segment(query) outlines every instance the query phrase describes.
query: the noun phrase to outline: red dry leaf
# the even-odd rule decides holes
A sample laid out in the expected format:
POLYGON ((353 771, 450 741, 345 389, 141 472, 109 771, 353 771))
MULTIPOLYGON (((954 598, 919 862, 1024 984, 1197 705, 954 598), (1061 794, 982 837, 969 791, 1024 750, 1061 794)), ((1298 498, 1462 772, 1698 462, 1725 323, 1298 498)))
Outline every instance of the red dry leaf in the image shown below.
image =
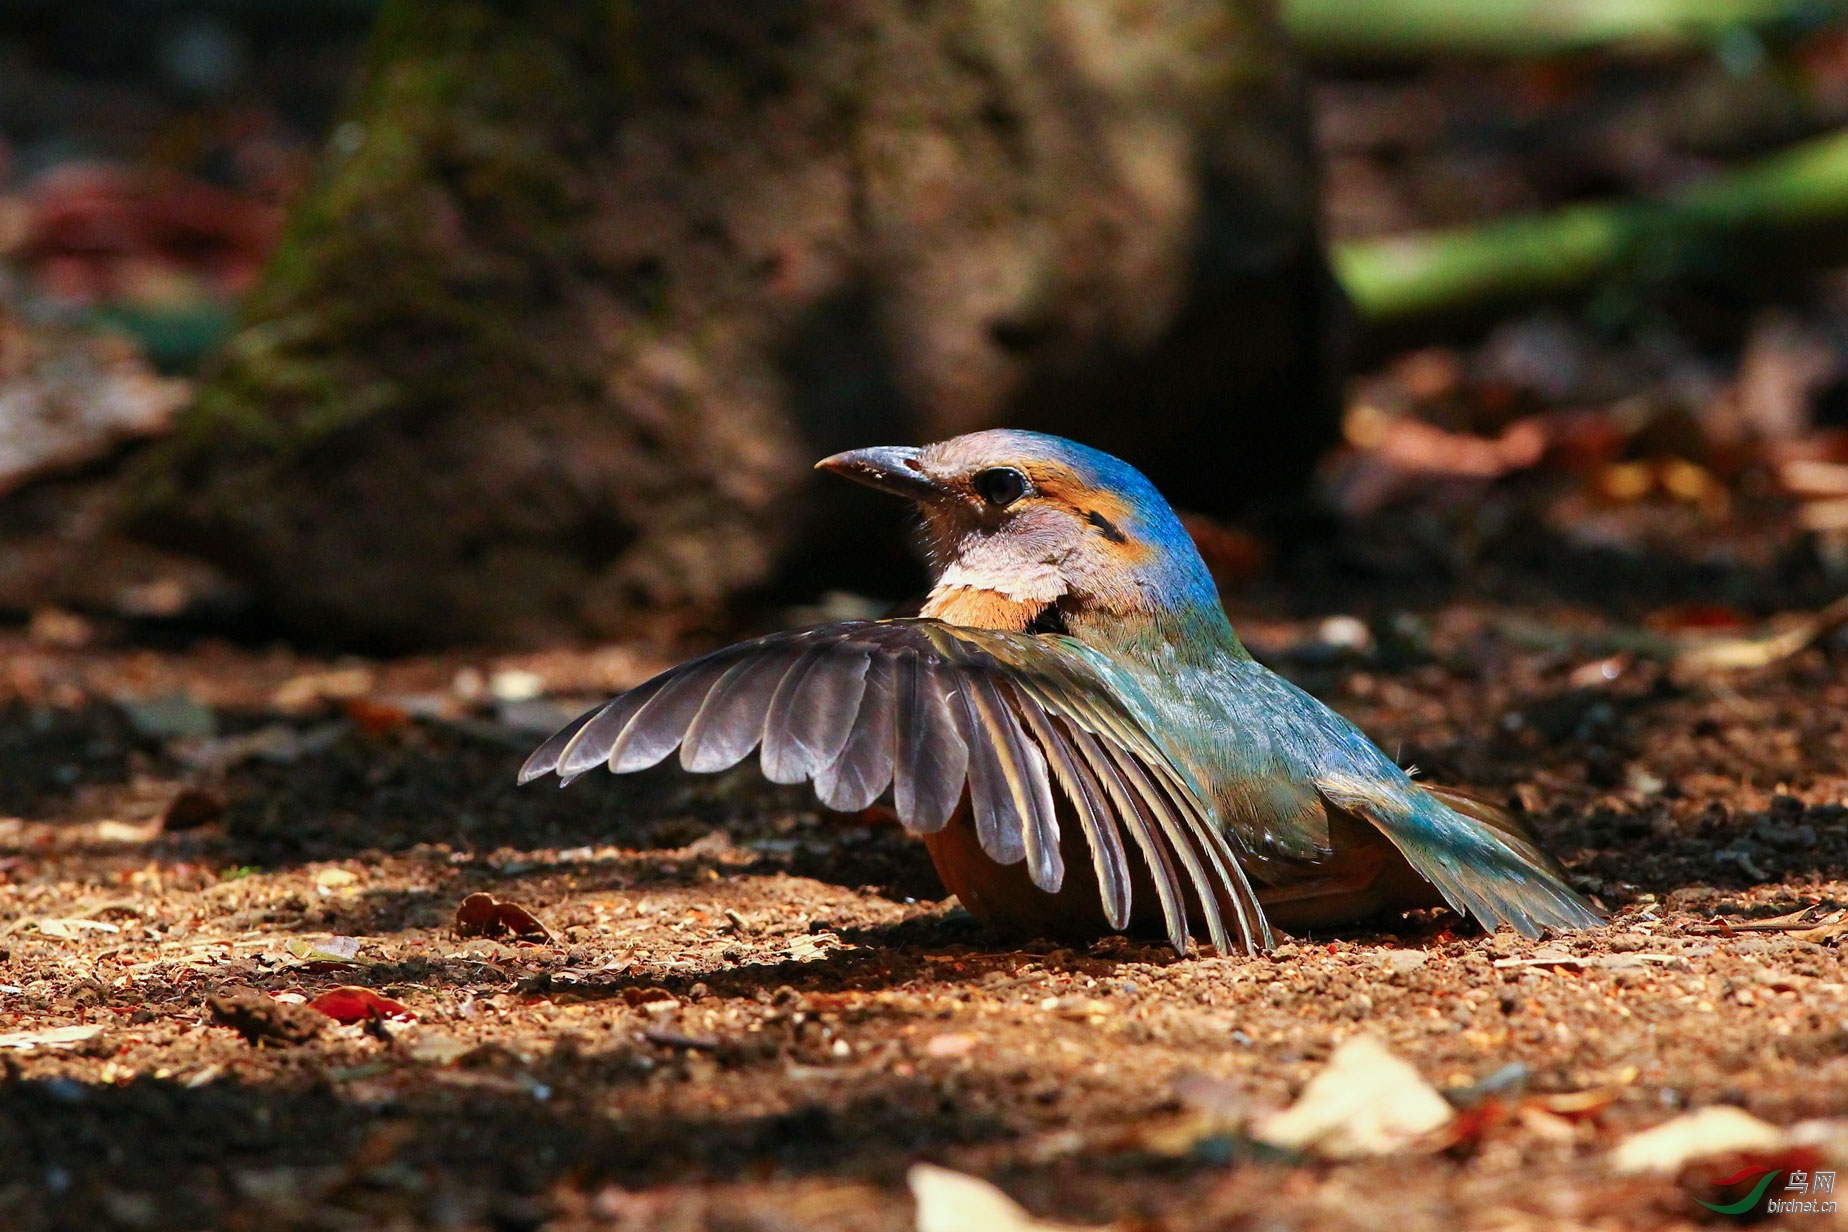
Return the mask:
POLYGON ((342 708, 346 716, 368 736, 380 737, 402 729, 411 723, 411 715, 401 707, 354 697, 343 702, 342 708))
POLYGON ((511 936, 515 939, 549 943, 552 939, 549 929, 529 911, 516 903, 501 901, 484 892, 477 892, 466 897, 458 907, 454 919, 454 930, 459 938, 511 936))
POLYGON ((343 1024, 348 1024, 379 1019, 413 1020, 417 1015, 402 1003, 360 986, 341 986, 328 991, 308 1002, 309 1007, 343 1024))
POLYGON ((1470 1107, 1463 1109, 1445 1125, 1434 1131, 1427 1142, 1431 1150, 1448 1151, 1461 1157, 1476 1150, 1487 1137, 1499 1130, 1512 1119, 1515 1110, 1500 1097, 1491 1095, 1470 1107))
POLYGON ((194 179, 113 164, 69 163, 39 178, 28 194, 32 220, 20 255, 41 281, 61 297, 90 301, 119 298, 135 263, 151 263, 196 272, 227 295, 247 287, 272 249, 283 218, 278 208, 194 179))
POLYGON ((1691 603, 1658 610, 1646 617, 1645 623, 1648 628, 1661 632, 1671 633, 1693 630, 1734 630, 1750 628, 1755 623, 1749 615, 1736 608, 1716 603, 1691 603))

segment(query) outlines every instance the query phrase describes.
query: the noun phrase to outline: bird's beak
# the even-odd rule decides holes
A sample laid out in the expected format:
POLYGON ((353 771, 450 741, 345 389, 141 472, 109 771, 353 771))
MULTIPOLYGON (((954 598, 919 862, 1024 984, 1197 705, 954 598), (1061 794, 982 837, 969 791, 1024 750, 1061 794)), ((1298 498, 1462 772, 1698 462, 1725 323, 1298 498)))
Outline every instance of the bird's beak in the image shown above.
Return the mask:
POLYGON ((846 451, 827 457, 816 463, 816 468, 837 474, 874 488, 915 501, 923 501, 941 495, 941 487, 924 472, 920 464, 921 451, 915 447, 885 446, 846 451))

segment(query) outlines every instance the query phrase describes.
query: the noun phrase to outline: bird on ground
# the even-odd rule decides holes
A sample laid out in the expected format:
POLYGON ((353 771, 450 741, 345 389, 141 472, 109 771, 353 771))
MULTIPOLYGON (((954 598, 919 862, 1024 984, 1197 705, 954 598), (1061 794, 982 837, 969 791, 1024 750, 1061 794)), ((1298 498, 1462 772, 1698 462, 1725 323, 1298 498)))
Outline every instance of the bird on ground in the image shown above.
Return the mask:
POLYGON ((1347 720, 1254 660, 1234 634, 1207 568, 1175 514, 1147 478, 1119 459, 1060 437, 993 429, 922 447, 874 447, 835 454, 817 466, 915 502, 934 584, 917 618, 846 622, 762 637, 685 662, 578 718, 534 751, 520 772, 521 783, 555 772, 564 783, 599 765, 623 774, 656 765, 676 749, 687 771, 720 772, 759 749, 762 773, 776 783, 810 782, 825 807, 859 812, 886 796, 904 827, 922 837, 945 885, 978 920, 1028 935, 1094 938, 1112 930, 1165 936, 1182 953, 1196 929, 1223 953, 1271 948, 1273 931, 1329 927, 1392 911, 1446 905, 1492 931, 1503 924, 1530 936, 1602 922, 1514 816, 1473 796, 1415 781, 1347 720))

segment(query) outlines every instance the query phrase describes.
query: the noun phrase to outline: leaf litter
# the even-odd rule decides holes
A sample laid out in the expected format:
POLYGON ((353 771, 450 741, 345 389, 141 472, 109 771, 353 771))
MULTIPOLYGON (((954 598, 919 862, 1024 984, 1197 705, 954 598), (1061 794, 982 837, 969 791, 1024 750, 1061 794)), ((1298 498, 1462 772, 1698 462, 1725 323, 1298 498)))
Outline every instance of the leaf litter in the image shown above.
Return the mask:
MULTIPOLYGON (((122 809, 130 755, 80 767, 82 793, 55 786, 72 749, 120 731, 120 712, 102 703, 23 745, 24 781, 47 785, 0 828, 0 908, 13 926, 0 974, 0 1031, 46 1040, 6 1048, 28 1085, 77 1096, 31 1103, 27 1119, 107 1107, 99 1132, 124 1162, 107 1175, 74 1158, 72 1194, 170 1187, 164 1140, 208 1153, 248 1132, 260 1100, 277 1127, 251 1157, 252 1188, 199 1189, 200 1226, 270 1210, 250 1193, 312 1195, 356 1212, 359 1194, 317 1179, 331 1142, 358 1143, 383 1108, 417 1126, 403 1189, 367 1188, 365 1201, 410 1217, 435 1192, 461 1204, 531 1199, 504 1188, 496 1162, 550 1152, 541 1204, 561 1224, 611 1186, 698 1211, 828 1209, 816 1227, 910 1226, 917 1212, 897 1179, 921 1157, 997 1182, 1013 1201, 1076 1226, 1213 1227, 1358 1200, 1391 1214, 1490 1177, 1500 1205, 1542 1213, 1562 1203, 1683 1202, 1682 1173, 1616 1171, 1610 1159, 1626 1137, 1730 1099, 1824 1161, 1837 1156, 1827 1117, 1848 1104, 1831 1023, 1848 1010, 1848 972, 1836 947, 1803 940, 1848 894, 1838 801, 1848 798, 1848 747, 1822 648, 1719 686, 1664 686, 1641 657, 1575 682, 1576 657, 1500 637, 1496 612, 1458 605, 1430 623, 1434 670, 1352 660, 1312 685, 1443 780, 1481 783, 1522 799, 1575 878, 1617 908, 1613 929, 1541 941, 1474 935, 1443 913, 1343 935, 1292 938, 1270 957, 1187 959, 1132 938, 1087 945, 988 937, 939 896, 921 852, 890 828, 841 822, 742 778, 702 797, 696 780, 587 780, 571 793, 516 792, 506 780, 519 751, 439 719, 367 726, 345 718, 313 757, 248 757, 207 770, 174 756, 183 740, 132 745, 148 815, 122 809), (1334 1118, 1317 1080, 1359 1035, 1377 1039, 1432 1129, 1363 1101, 1334 1118), (105 843, 100 821, 139 825, 194 782, 223 805, 209 824, 105 843), (484 895, 499 935, 457 936, 456 906, 484 895), (344 1023, 310 1007, 328 994, 356 1000, 344 1023), (509 911, 545 903, 544 936, 509 911), (1730 850, 1776 880, 1756 884, 1730 850), (1631 763, 1664 785, 1644 793, 1631 763)), ((96 644, 30 652, 57 679, 138 675, 145 696, 185 691, 224 717, 226 737, 317 719, 265 716, 274 689, 315 667, 253 656, 121 655, 96 644)), ((382 696, 447 687, 455 666, 408 661, 373 665, 382 696)), ((545 679, 574 691, 569 658, 553 657, 545 679)), ((112 1218, 85 1196, 72 1222, 112 1218)), ((1378 1075, 1332 1093, 1359 1100, 1378 1075)))

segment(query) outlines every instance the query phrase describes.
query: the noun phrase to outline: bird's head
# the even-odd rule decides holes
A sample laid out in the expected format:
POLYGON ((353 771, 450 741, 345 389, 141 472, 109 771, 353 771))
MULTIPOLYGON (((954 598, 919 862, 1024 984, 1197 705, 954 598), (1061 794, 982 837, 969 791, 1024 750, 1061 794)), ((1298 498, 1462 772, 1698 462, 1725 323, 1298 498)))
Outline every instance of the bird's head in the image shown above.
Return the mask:
POLYGON ((1119 618, 1204 607, 1219 612, 1215 587, 1192 542, 1164 498, 1142 474, 1115 457, 1061 438, 1026 431, 990 429, 923 447, 876 447, 835 454, 817 466, 915 502, 923 517, 925 546, 935 583, 923 613, 961 624, 993 628, 1055 629, 1097 618, 1119 618))

